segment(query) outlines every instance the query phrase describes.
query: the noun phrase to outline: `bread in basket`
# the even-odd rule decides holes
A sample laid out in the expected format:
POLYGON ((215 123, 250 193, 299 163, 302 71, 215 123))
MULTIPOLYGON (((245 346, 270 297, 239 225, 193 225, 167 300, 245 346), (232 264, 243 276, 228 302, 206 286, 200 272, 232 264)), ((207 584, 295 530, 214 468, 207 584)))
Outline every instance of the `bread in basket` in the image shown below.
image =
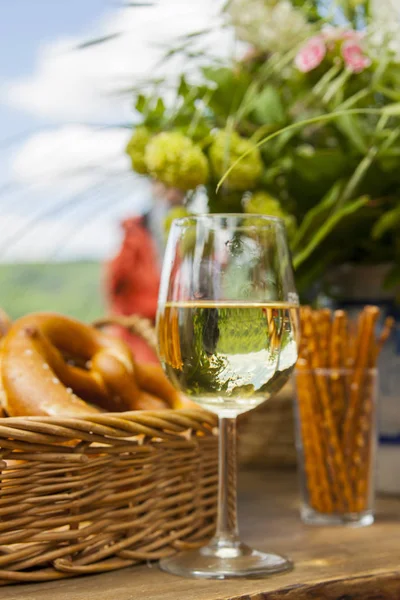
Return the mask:
MULTIPOLYGON (((0 583, 33 582, 111 570, 162 557, 181 549, 201 545, 214 531, 217 485, 217 442, 214 416, 196 408, 169 410, 143 410, 109 413, 96 410, 73 416, 37 416, 0 418, 0 583)), ((154 345, 154 333, 147 322, 134 318, 123 323, 154 345)), ((7 335, 0 351, 0 379, 4 383, 1 355, 7 345, 7 335)))

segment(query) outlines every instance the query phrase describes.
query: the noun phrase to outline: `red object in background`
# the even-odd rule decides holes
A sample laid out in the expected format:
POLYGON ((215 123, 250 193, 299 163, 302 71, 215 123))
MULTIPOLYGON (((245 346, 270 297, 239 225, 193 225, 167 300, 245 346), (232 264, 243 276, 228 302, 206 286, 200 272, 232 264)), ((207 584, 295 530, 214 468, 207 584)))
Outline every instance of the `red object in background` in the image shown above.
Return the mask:
MULTIPOLYGON (((160 271, 159 260, 155 243, 150 232, 147 227, 145 217, 137 217, 123 221, 124 238, 120 252, 108 265, 106 286, 109 306, 112 314, 128 316, 135 314, 149 319, 154 322, 156 316, 158 292, 160 280, 160 271)), ((156 355, 141 338, 131 335, 122 328, 116 328, 115 333, 129 343, 136 359, 141 362, 159 362, 156 355)))

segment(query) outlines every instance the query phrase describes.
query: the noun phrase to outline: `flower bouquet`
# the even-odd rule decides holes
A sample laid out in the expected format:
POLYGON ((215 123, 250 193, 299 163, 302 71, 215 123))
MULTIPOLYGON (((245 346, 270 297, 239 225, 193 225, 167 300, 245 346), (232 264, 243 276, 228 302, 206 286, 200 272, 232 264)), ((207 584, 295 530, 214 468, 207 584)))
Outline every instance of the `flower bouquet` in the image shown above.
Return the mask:
POLYGON ((211 212, 241 212, 269 214, 282 217, 286 223, 293 256, 299 290, 306 290, 330 267, 344 262, 361 263, 392 263, 385 284, 392 285, 400 279, 400 52, 396 45, 397 27, 392 16, 383 9, 388 0, 379 0, 379 14, 372 0, 343 0, 334 6, 315 0, 231 0, 224 6, 221 27, 233 28, 237 40, 235 57, 220 61, 210 50, 200 67, 192 69, 200 42, 207 40, 207 32, 193 32, 176 48, 169 48, 166 60, 180 53, 188 57, 187 68, 174 83, 167 77, 135 91, 135 106, 138 116, 127 149, 134 171, 185 192, 185 206, 173 209, 167 220, 166 228, 174 217, 196 210, 198 206, 211 212))

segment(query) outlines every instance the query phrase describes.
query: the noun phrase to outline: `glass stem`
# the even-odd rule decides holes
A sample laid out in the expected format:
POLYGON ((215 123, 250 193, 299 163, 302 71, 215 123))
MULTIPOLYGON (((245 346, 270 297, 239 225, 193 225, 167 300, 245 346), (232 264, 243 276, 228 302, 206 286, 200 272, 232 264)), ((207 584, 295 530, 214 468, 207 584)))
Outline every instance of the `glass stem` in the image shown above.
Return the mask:
POLYGON ((239 541, 239 536, 237 518, 237 462, 236 439, 236 417, 232 418, 219 417, 219 479, 217 525, 214 541, 219 547, 235 547, 239 541))

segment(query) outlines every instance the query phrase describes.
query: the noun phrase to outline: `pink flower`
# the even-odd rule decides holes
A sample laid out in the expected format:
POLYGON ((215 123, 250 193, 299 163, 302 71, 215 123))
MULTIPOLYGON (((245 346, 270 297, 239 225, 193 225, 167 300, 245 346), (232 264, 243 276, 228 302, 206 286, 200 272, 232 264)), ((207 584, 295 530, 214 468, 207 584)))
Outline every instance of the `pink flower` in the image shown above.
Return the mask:
POLYGON ((312 71, 320 65, 326 55, 327 49, 324 40, 322 36, 316 36, 309 39, 307 43, 299 51, 295 59, 295 65, 301 72, 306 73, 312 71))
POLYGON ((346 65, 349 69, 355 73, 360 73, 371 65, 371 61, 369 57, 365 55, 361 46, 357 41, 351 40, 347 40, 342 44, 341 51, 344 60, 346 65))

